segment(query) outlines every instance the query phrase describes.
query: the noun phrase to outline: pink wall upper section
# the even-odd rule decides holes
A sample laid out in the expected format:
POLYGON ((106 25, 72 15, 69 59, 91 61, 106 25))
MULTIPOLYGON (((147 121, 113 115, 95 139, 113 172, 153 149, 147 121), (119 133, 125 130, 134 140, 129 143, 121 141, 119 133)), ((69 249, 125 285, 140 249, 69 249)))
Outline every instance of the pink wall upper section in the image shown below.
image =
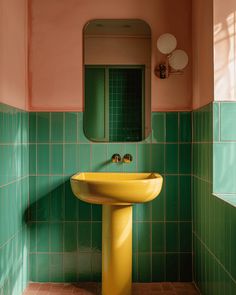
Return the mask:
POLYGON ((213 89, 214 85, 213 76, 213 0, 192 0, 192 31, 193 63, 193 79, 192 83, 193 87, 193 110, 207 104, 213 100, 213 89))
POLYGON ((22 109, 26 109, 27 95, 28 95, 27 88, 27 0, 0 0, 0 102, 8 104, 22 109))
POLYGON ((191 1, 187 0, 151 0, 147 1, 139 0, 102 0, 98 1, 92 0, 30 0, 31 23, 30 62, 30 102, 29 106, 31 110, 75 110, 79 111, 83 109, 83 27, 86 22, 92 19, 142 19, 150 25, 152 32, 152 71, 151 84, 152 110, 178 110, 191 109, 192 105, 191 47, 191 1), (178 41, 178 48, 186 50, 190 58, 190 62, 183 75, 174 75, 165 80, 161 80, 154 76, 153 71, 157 63, 163 58, 156 48, 156 41, 159 35, 166 32, 170 32, 176 36, 178 41))
POLYGON ((236 0, 229 0, 225 1, 219 0, 214 0, 214 81, 215 85, 214 90, 215 100, 227 100, 236 101, 236 0))

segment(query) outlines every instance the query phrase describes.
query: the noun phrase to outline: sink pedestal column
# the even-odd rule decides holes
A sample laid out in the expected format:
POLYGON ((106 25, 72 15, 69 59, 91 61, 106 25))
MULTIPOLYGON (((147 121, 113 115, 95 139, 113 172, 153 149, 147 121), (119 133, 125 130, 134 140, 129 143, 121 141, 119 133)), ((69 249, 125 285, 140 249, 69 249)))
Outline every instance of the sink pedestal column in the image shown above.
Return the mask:
POLYGON ((120 205, 103 205, 102 241, 102 295, 131 295, 132 291, 132 206, 128 205, 124 206, 120 205))

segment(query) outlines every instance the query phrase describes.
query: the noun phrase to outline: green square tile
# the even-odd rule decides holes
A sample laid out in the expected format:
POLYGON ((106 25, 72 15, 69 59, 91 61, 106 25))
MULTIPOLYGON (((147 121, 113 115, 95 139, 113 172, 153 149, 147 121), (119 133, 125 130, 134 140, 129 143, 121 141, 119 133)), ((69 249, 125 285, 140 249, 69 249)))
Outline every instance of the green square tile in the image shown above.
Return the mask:
POLYGON ((64 224, 64 251, 67 252, 72 252, 77 251, 77 223, 75 222, 68 222, 64 224))
POLYGON ((88 143, 90 142, 88 138, 86 137, 84 133, 83 118, 83 114, 84 113, 80 112, 78 114, 78 126, 77 124, 78 139, 79 143, 88 143))
POLYGON ((120 154, 120 155, 122 158, 124 153, 123 150, 123 144, 108 144, 107 147, 107 171, 112 172, 122 172, 123 170, 123 166, 125 166, 124 162, 123 164, 123 158, 120 163, 113 163, 111 159, 114 154, 120 154))
POLYGON ((178 208, 179 204, 177 203, 179 202, 178 197, 178 176, 166 176, 166 220, 169 221, 177 221, 178 219, 178 208))
POLYGON ((79 147, 79 171, 87 172, 91 170, 91 146, 93 145, 87 144, 81 144, 79 147))
POLYGON ((181 253, 180 256, 180 281, 185 282, 192 282, 192 253, 181 253))
POLYGON ((179 213, 180 211, 179 217, 180 221, 190 221, 191 219, 191 212, 192 208, 191 207, 191 176, 180 176, 179 179, 179 187, 180 185, 179 192, 179 213))
POLYGON ((137 152, 137 168, 138 172, 150 172, 151 166, 151 145, 149 144, 138 144, 137 147, 138 147, 137 152))
POLYGON ((35 282, 37 281, 37 255, 35 254, 30 254, 29 257, 29 280, 35 282))
POLYGON ((80 146, 76 144, 65 144, 64 147, 64 174, 68 175, 72 175, 78 172, 83 170, 79 170, 79 150, 81 146, 80 146))
POLYGON ((179 173, 182 174, 191 174, 191 144, 180 144, 179 147, 179 173))
POLYGON ((179 224, 176 222, 169 222, 167 223, 166 224, 166 252, 178 252, 179 250, 179 224))
POLYGON ((61 176, 54 176, 50 177, 50 184, 52 191, 51 190, 50 203, 50 220, 53 221, 59 221, 64 220, 65 214, 64 186, 64 182, 63 177, 61 180, 61 176))
MULTIPOLYGON (((227 242, 230 241, 231 237, 231 218, 232 220, 231 213, 231 207, 229 204, 225 203, 224 204, 225 209, 224 216, 223 232, 225 232, 225 241, 224 239, 225 244, 224 248, 225 260, 224 264, 226 269, 229 270, 230 268, 230 259, 231 247, 230 243, 227 242)), ((209 231, 210 233, 210 228, 209 231)))
POLYGON ((235 154, 236 147, 236 143, 215 143, 214 146, 214 164, 213 169, 214 167, 213 176, 213 191, 217 193, 222 193, 226 192, 231 193, 235 193, 236 191, 236 183, 233 178, 232 175, 236 175, 236 165, 229 165, 229 163, 236 163, 236 152, 235 154))
POLYGON ((141 282, 151 282, 151 255, 149 254, 139 254, 138 257, 138 281, 141 282))
POLYGON ((47 223, 37 223, 37 252, 49 252, 49 224, 47 223))
POLYGON ((38 252, 37 257, 37 262, 36 266, 37 280, 35 281, 40 282, 49 282, 50 278, 49 269, 50 260, 50 256, 47 254, 39 254, 38 252))
POLYGON ((192 223, 190 222, 182 222, 179 224, 180 228, 180 252, 191 252, 192 248, 192 223))
POLYGON ((50 223, 49 227, 50 235, 50 252, 63 252, 63 223, 61 222, 59 223, 50 223))
POLYGON ((231 288, 231 293, 232 295, 236 293, 236 285, 235 281, 231 280, 230 282, 231 288))
POLYGON ((138 255, 139 254, 133 254, 132 257, 132 282, 138 282, 138 257, 137 259, 138 255))
POLYGON ((91 281, 92 276, 91 269, 92 264, 91 261, 91 253, 79 253, 78 256, 78 262, 77 260, 78 266, 78 280, 82 282, 83 281, 87 282, 91 281))
POLYGON ((236 253, 234 249, 235 249, 236 245, 236 233, 235 229, 236 221, 236 212, 235 207, 231 207, 231 235, 230 242, 231 252, 231 256, 230 261, 231 259, 230 268, 230 272, 233 278, 236 279, 236 262, 235 264, 236 258, 236 253))
POLYGON ((166 281, 169 282, 175 282, 179 280, 179 263, 178 254, 166 254, 166 281))
MULTIPOLYGON (((37 205, 36 198, 37 200, 36 187, 36 177, 34 176, 30 176, 29 179, 29 205, 28 220, 31 221, 35 221, 36 219, 37 205)), ((0 191, 1 193, 1 189, 0 191)), ((0 215, 1 217, 1 213, 0 215)), ((1 225, 1 221, 0 223, 1 225)))
POLYGON ((164 252, 164 243, 165 245, 164 238, 165 240, 164 231, 164 223, 162 222, 158 222, 156 223, 152 223, 152 251, 155 252, 164 252))
POLYGON ((216 142, 214 141, 219 141, 220 139, 220 111, 219 113, 220 107, 220 103, 218 102, 214 102, 213 105, 213 141, 216 142))
POLYGON ((170 113, 166 113, 166 142, 178 142, 178 134, 179 126, 178 117, 178 113, 176 112, 171 113, 170 111, 170 113))
POLYGON ((87 252, 91 251, 92 243, 92 223, 90 222, 79 222, 78 225, 78 243, 79 251, 82 252, 87 252))
POLYGON ((179 163, 178 154, 179 147, 178 149, 178 144, 166 144, 165 147, 165 169, 167 174, 178 174, 178 161, 179 163))
POLYGON ((182 142, 188 142, 190 143, 192 139, 192 134, 191 136, 192 130, 192 125, 191 118, 192 120, 191 112, 181 112, 179 113, 179 117, 180 123, 179 121, 180 126, 179 131, 179 141, 182 142))
POLYGON ((91 204, 83 202, 78 200, 79 204, 78 203, 79 213, 79 221, 91 221, 91 204))
POLYGON ((50 264, 49 268, 50 274, 50 282, 62 282, 63 280, 63 255, 61 254, 51 254, 50 257, 50 264))
POLYGON ((141 204, 137 204, 136 207, 136 220, 139 221, 150 221, 151 219, 151 212, 152 204, 150 203, 145 203, 141 204))
POLYGON ((91 264, 92 270, 92 281, 95 282, 101 282, 102 272, 102 255, 97 253, 93 253, 92 256, 91 260, 92 266, 91 264))
POLYGON ((92 221, 102 221, 102 205, 94 205, 93 203, 92 208, 92 221))
POLYGON ((30 223, 30 228, 29 226, 30 232, 30 240, 29 242, 30 246, 30 250, 31 254, 33 252, 37 252, 37 241, 36 236, 37 230, 36 223, 30 223))
POLYGON ((73 194, 71 187, 70 181, 68 180, 67 180, 64 185, 65 187, 65 208, 65 220, 68 221, 76 221, 78 218, 78 211, 79 201, 77 197, 73 194))
POLYGON ((93 144, 91 145, 92 149, 92 156, 91 160, 92 164, 92 171, 100 172, 105 171, 108 163, 107 154, 107 145, 105 144, 93 144))
POLYGON ((50 113, 43 113, 38 112, 37 115, 37 142, 40 143, 47 143, 49 142, 49 138, 50 122, 50 113))
POLYGON ((166 113, 164 113, 152 112, 152 142, 165 142, 165 119, 166 113))
POLYGON ((137 253, 138 249, 138 223, 133 221, 132 226, 132 253, 137 253))
POLYGON ((204 141, 212 142, 212 135, 213 129, 212 131, 213 125, 213 115, 212 104, 208 104, 204 110, 203 115, 203 123, 202 121, 203 126, 202 130, 201 130, 203 134, 204 141))
POLYGON ((36 157, 36 144, 30 144, 29 149, 29 173, 32 174, 36 174, 36 162, 37 164, 36 157))
POLYGON ((123 163, 123 171, 126 172, 136 172, 137 168, 137 155, 136 157, 137 149, 137 144, 132 144, 132 143, 130 144, 123 144, 123 146, 124 152, 123 150, 124 155, 127 154, 131 154, 132 156, 132 162, 130 163, 123 163))
POLYGON ((49 159, 49 147, 51 147, 47 144, 38 144, 37 147, 37 174, 49 174, 49 168, 50 164, 49 159))
POLYGON ((77 141, 77 133, 78 135, 77 128, 77 113, 73 112, 67 112, 63 115, 65 115, 65 126, 64 141, 67 143, 76 143, 77 141))
POLYGON ((101 251, 102 247, 102 223, 100 222, 93 222, 92 225, 92 250, 96 252, 101 251))
POLYGON ((158 197, 153 200, 152 203, 152 221, 164 221, 164 204, 165 198, 164 194, 165 188, 165 179, 163 185, 161 192, 158 197))
POLYGON ((60 175, 58 174, 63 174, 63 144, 51 144, 50 147, 50 151, 51 167, 50 165, 51 174, 55 174, 60 175))
POLYGON ((36 183, 37 201, 36 205, 37 213, 37 221, 47 221, 49 220, 50 212, 49 208, 50 208, 49 204, 50 198, 50 194, 49 177, 47 176, 38 176, 36 179, 36 183))
POLYGON ((139 222, 138 224, 137 222, 138 228, 138 251, 141 252, 150 252, 151 242, 151 236, 150 223, 144 222, 139 222))
POLYGON ((164 159, 165 161, 164 153, 165 145, 163 144, 152 144, 151 147, 151 171, 153 172, 164 173, 164 159))
POLYGON ((10 284, 10 281, 9 280, 5 280, 3 287, 3 295, 6 294, 11 294, 12 292, 10 284))
POLYGON ((199 119, 199 110, 197 111, 193 111, 192 117, 193 123, 193 135, 192 133, 193 142, 198 142, 199 140, 199 130, 200 128, 199 121, 198 117, 199 119))
POLYGON ((30 113, 29 114, 29 142, 31 143, 35 143, 36 141, 36 114, 38 113, 32 112, 30 113))
POLYGON ((231 127, 236 125, 236 103, 222 102, 220 104, 220 137, 221 141, 231 141, 236 140, 236 129, 231 127))
POLYGON ((156 254, 152 254, 152 281, 155 282, 164 282, 165 280, 165 254, 158 254, 154 253, 156 254))
POLYGON ((58 112, 52 112, 50 117, 51 119, 51 142, 54 143, 61 143, 63 142, 64 126, 64 113, 58 112))
POLYGON ((72 282, 76 282, 77 280, 77 253, 68 253, 64 252, 63 254, 64 272, 64 281, 67 282, 71 283, 72 282))

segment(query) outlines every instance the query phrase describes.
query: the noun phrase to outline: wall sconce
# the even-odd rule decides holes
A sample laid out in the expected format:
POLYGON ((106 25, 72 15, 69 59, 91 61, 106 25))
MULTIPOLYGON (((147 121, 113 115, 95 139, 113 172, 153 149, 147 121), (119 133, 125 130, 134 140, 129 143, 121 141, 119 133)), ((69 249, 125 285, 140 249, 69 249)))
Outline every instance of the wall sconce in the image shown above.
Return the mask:
POLYGON ((160 52, 165 55, 165 61, 161 63, 156 67, 154 72, 156 76, 162 79, 168 78, 170 74, 183 74, 183 69, 187 66, 188 62, 188 57, 187 53, 183 50, 180 49, 176 49, 177 43, 176 37, 171 34, 167 33, 163 34, 158 38, 157 43, 157 47, 160 52))

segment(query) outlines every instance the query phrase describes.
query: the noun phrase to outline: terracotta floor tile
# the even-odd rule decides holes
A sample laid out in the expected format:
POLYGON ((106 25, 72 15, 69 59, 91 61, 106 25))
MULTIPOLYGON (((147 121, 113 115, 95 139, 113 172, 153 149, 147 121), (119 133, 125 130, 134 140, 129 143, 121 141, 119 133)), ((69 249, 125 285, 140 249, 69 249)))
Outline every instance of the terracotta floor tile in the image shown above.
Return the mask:
POLYGON ((52 284, 50 283, 42 283, 41 285, 40 283, 39 290, 42 291, 49 291, 51 288, 52 284))
POLYGON ((171 283, 165 282, 167 283, 161 283, 162 290, 167 291, 175 289, 174 288, 172 283, 171 283))
POLYGON ((41 284, 39 283, 30 283, 27 288, 27 290, 38 290, 40 288, 41 284))
POLYGON ((28 290, 24 291, 23 295, 36 295, 36 291, 32 290, 28 290))
MULTIPOLYGON (((23 295, 101 295, 101 283, 40 283, 30 283, 23 295)), ((164 282, 162 283, 133 283, 132 288, 132 295, 199 295, 193 283, 176 283, 164 282)))

